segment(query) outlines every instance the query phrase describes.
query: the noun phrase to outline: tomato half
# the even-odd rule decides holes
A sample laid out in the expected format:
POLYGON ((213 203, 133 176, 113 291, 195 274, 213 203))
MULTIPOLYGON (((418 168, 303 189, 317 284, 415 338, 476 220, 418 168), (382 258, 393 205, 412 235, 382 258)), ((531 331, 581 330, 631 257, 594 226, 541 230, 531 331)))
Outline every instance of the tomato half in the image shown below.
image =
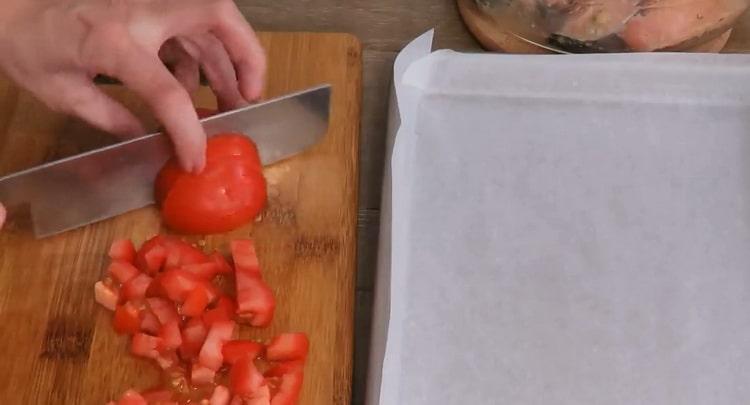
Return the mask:
POLYGON ((257 150, 250 138, 239 134, 222 134, 211 138, 207 141, 206 166, 201 174, 193 174, 182 171, 177 160, 173 158, 166 164, 157 177, 155 195, 161 207, 163 219, 167 226, 179 232, 194 234, 211 234, 231 231, 253 220, 265 206, 266 198, 266 184, 257 150))

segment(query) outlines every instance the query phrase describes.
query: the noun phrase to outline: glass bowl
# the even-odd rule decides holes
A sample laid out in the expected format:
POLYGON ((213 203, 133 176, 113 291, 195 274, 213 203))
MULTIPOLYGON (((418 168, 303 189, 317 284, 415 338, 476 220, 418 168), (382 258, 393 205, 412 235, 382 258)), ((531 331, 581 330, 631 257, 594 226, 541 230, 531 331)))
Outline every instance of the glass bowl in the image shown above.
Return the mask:
POLYGON ((675 51, 719 52, 725 46, 736 23, 750 7, 750 0, 475 0, 481 12, 492 19, 505 30, 524 40, 540 47, 559 52, 578 53, 675 51))

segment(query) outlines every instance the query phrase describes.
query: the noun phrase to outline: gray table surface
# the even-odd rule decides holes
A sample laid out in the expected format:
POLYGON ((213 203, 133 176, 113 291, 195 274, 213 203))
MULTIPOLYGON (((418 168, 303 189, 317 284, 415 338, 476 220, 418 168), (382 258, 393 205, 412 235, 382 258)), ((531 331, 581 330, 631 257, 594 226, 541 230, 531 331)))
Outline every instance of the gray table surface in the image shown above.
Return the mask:
POLYGON ((370 333, 370 326, 379 225, 387 111, 393 64, 396 54, 411 40, 428 29, 436 28, 436 46, 461 50, 478 50, 478 45, 462 23, 454 0, 235 0, 242 12, 257 30, 278 31, 344 32, 356 35, 362 42, 364 50, 363 104, 360 157, 361 161, 359 213, 357 298, 356 302, 354 380, 352 405, 364 404, 365 381, 370 333))

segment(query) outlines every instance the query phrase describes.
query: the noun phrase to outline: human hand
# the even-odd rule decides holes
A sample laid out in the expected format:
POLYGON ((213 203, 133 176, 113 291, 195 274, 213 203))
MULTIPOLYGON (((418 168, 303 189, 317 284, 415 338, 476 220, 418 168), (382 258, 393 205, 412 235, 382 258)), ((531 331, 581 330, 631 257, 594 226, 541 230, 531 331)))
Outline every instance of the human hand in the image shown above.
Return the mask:
POLYGON ((236 108, 259 97, 263 87, 266 64, 264 52, 252 29, 231 0, 71 0, 43 1, 14 0, 0 6, 0 69, 54 110, 76 116, 101 129, 125 137, 144 134, 143 126, 131 112, 96 88, 92 81, 97 74, 116 78, 145 101, 172 139, 183 168, 194 173, 203 169, 205 158, 205 136, 188 93, 199 85, 199 66, 203 68, 222 109, 236 108), (162 60, 173 65, 174 75, 166 68, 162 60))

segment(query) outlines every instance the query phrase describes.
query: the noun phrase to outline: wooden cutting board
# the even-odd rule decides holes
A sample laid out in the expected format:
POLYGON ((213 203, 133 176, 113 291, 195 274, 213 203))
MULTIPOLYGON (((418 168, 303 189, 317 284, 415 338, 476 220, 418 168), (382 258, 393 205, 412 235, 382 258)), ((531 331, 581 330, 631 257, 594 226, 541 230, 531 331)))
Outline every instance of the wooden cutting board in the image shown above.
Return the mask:
MULTIPOLYGON (((310 336, 311 348, 300 405, 344 405, 350 402, 352 360, 359 124, 361 97, 361 46, 354 37, 343 34, 265 33, 260 35, 269 55, 268 98, 327 82, 333 85, 331 128, 323 142, 304 154, 266 168, 270 205, 258 223, 225 235, 188 238, 210 249, 218 248, 226 253, 230 239, 251 236, 256 240, 264 275, 276 294, 278 305, 274 322, 267 331, 242 327, 242 337, 266 339, 282 331, 304 331, 310 336)), ((94 303, 93 284, 101 278, 107 262, 106 253, 113 238, 131 237, 137 244, 163 231, 157 209, 148 208, 44 240, 34 240, 30 233, 11 228, 0 232, 0 398, 0 404, 102 404, 117 397, 128 388, 145 389, 156 381, 160 372, 148 362, 129 356, 127 339, 113 333, 110 313, 94 303)), ((0 81, 0 176, 107 142, 100 134, 84 131, 66 118, 53 113, 5 81, 0 81)), ((142 115, 145 110, 140 102, 116 86, 107 89, 142 115)), ((211 108, 216 102, 205 88, 195 94, 196 104, 211 108)))

